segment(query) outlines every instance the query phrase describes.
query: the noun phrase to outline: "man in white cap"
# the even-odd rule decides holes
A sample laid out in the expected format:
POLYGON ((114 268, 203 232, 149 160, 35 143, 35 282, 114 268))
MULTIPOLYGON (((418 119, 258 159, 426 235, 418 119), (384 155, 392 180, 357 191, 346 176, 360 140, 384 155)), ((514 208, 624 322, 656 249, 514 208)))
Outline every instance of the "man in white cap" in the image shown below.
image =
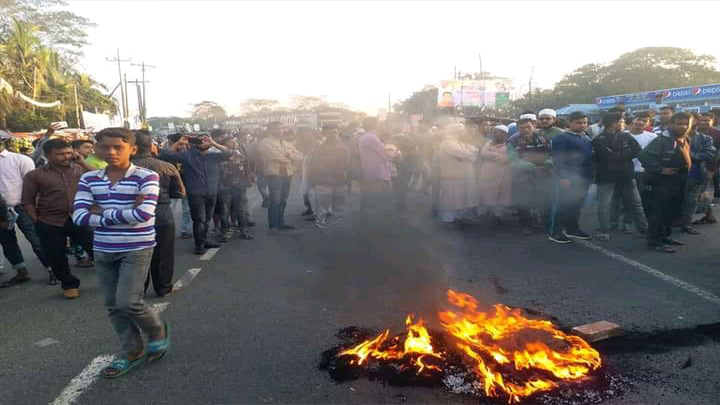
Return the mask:
MULTIPOLYGON (((519 116, 519 120, 530 120, 533 124, 533 126, 536 126, 537 117, 533 110, 529 110, 524 112, 519 116)), ((516 122, 508 124, 508 135, 511 136, 515 135, 518 131, 518 127, 516 122)))
POLYGON ((564 133, 565 131, 555 126, 557 120, 556 115, 557 115, 555 110, 547 108, 540 111, 538 115, 538 124, 540 129, 540 133, 547 139, 551 141, 557 136, 564 133))

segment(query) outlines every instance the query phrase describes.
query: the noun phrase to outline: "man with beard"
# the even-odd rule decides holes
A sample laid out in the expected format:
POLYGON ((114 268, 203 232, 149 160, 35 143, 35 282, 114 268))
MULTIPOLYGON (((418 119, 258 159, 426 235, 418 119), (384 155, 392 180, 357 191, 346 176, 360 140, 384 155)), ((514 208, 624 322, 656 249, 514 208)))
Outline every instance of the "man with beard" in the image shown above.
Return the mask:
POLYGON ((565 133, 565 131, 555 126, 556 122, 557 122, 556 111, 551 109, 544 109, 539 112, 538 117, 539 132, 547 140, 551 141, 557 136, 565 133))
POLYGON ((685 244, 671 238, 672 224, 674 218, 680 215, 686 188, 689 171, 692 165, 689 135, 692 129, 692 115, 685 113, 677 113, 672 116, 670 129, 664 131, 644 149, 640 152, 639 159, 645 170, 645 182, 652 187, 650 196, 651 206, 647 239, 649 249, 664 253, 673 253, 676 251, 668 245, 680 246, 685 244))
POLYGON ((46 252, 55 276, 61 281, 64 297, 68 299, 78 298, 80 281, 71 272, 66 255, 66 241, 69 236, 87 252, 92 260, 93 250, 93 230, 88 226, 78 226, 73 223, 72 218, 74 199, 81 176, 86 172, 85 168, 75 162, 76 155, 69 143, 62 139, 51 139, 43 144, 44 155, 48 163, 28 173, 23 181, 22 204, 35 226, 42 248, 46 252))

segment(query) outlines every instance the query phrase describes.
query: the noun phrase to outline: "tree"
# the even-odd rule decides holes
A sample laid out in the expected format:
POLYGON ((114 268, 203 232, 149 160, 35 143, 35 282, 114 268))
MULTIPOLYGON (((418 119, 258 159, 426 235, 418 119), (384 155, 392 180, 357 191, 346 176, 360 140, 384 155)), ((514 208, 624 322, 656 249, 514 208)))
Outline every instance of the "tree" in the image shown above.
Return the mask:
POLYGON ((241 113, 248 115, 256 115, 260 113, 266 113, 277 109, 280 104, 279 100, 269 99, 248 99, 240 105, 241 113))
POLYGON ((67 6, 67 2, 63 0, 0 0, 0 40, 6 38, 12 30, 13 19, 36 26, 40 37, 47 46, 57 49, 64 58, 74 61, 82 55, 81 48, 88 44, 86 30, 96 25, 86 18, 62 9, 67 6))
POLYGON ((408 98, 394 105, 394 112, 407 115, 418 114, 422 114, 427 120, 440 114, 440 111, 437 106, 438 92, 438 88, 431 85, 427 85, 420 90, 415 92, 408 98))
POLYGON ((328 102, 325 97, 296 95, 291 95, 290 102, 290 106, 293 111, 298 112, 316 112, 322 109, 326 109, 330 106, 328 102))
POLYGON ((193 120, 200 122, 202 126, 209 127, 211 123, 216 124, 225 120, 227 116, 225 109, 217 103, 210 101, 204 101, 194 104, 192 107, 191 115, 193 120))
POLYGON ((646 47, 622 55, 611 63, 603 64, 587 64, 564 76, 551 91, 541 90, 533 90, 532 99, 528 93, 521 99, 516 101, 515 105, 529 107, 533 109, 545 107, 558 108, 568 104, 579 103, 593 103, 596 97, 639 92, 720 82, 720 71, 715 69, 715 58, 709 55, 697 55, 688 49, 669 47, 646 47))
POLYGON ((0 76, 12 88, 12 92, 20 92, 38 101, 61 101, 61 108, 36 108, 6 92, 0 98, 0 121, 9 123, 16 130, 24 130, 38 123, 44 123, 29 130, 36 130, 47 126, 49 122, 61 119, 68 121, 71 126, 78 126, 76 110, 84 108, 113 113, 118 110, 111 98, 106 95, 107 89, 97 83, 88 75, 73 69, 70 62, 64 58, 54 49, 44 44, 38 33, 38 27, 18 19, 13 19, 11 29, 4 38, 0 40, 0 76), (77 88, 77 99, 74 97, 77 88))

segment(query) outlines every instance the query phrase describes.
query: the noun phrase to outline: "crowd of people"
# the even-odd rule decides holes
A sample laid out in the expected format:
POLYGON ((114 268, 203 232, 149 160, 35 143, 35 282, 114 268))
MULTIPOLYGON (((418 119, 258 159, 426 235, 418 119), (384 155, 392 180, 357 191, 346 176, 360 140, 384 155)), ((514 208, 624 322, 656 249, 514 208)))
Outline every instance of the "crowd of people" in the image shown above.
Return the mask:
POLYGON ((267 214, 268 236, 296 228, 284 218, 292 181, 298 179, 305 206, 304 216, 321 229, 341 222, 349 194, 359 185, 362 211, 370 222, 389 212, 407 210, 407 192, 417 190, 432 198, 432 216, 460 228, 477 225, 496 226, 515 213, 523 236, 543 231, 551 242, 565 244, 594 237, 580 228, 581 213, 591 199, 597 206, 596 240, 608 241, 614 232, 645 234, 649 249, 669 254, 684 243, 671 237, 673 226, 690 235, 697 235, 696 225, 717 223, 711 206, 718 195, 718 154, 720 130, 715 127, 716 112, 690 114, 663 107, 656 118, 653 111, 629 113, 620 108, 611 109, 593 126, 581 111, 560 120, 554 110, 528 111, 507 125, 482 118, 461 123, 452 118, 431 124, 394 129, 372 117, 343 126, 327 122, 319 130, 305 125, 291 129, 276 121, 250 136, 246 131, 216 129, 208 133, 174 134, 159 140, 146 131, 107 127, 93 138, 70 141, 53 136, 53 126, 34 143, 35 152, 13 153, 6 148, 12 134, 0 129, 0 242, 4 256, 17 274, 0 285, 14 288, 31 280, 15 231, 22 232, 47 273, 50 286, 60 284, 65 299, 79 298, 80 279, 72 271, 67 255, 74 254, 79 267, 95 267, 114 329, 123 342, 122 354, 102 374, 109 378, 120 376, 142 361, 162 358, 170 347, 170 327, 145 305, 144 297, 151 283, 157 297, 173 293, 175 238, 174 210, 181 211, 180 235, 194 242, 194 253, 200 255, 234 239, 253 240, 249 190, 256 186, 267 214), (142 332, 148 336, 148 345, 143 345, 142 332))
POLYGON ((591 200, 597 203, 597 226, 594 237, 601 241, 610 241, 612 230, 631 234, 633 223, 637 233, 646 235, 649 249, 670 254, 685 243, 670 237, 673 226, 690 235, 700 234, 695 226, 717 222, 712 210, 713 200, 718 196, 717 165, 720 131, 715 126, 715 112, 695 114, 674 111, 670 105, 660 108, 658 125, 654 126, 654 114, 646 110, 629 114, 621 108, 612 109, 603 115, 598 123, 590 126, 588 116, 574 111, 562 124, 552 109, 526 113, 510 125, 493 125, 485 119, 475 123, 472 132, 460 124, 446 125, 433 155, 426 157, 424 164, 431 167, 433 186, 433 205, 440 219, 464 227, 477 222, 499 223, 505 212, 510 211, 518 215, 523 235, 531 235, 536 229, 546 232, 550 241, 562 244, 572 243, 572 239, 592 239, 592 235, 579 228, 581 213, 591 200))

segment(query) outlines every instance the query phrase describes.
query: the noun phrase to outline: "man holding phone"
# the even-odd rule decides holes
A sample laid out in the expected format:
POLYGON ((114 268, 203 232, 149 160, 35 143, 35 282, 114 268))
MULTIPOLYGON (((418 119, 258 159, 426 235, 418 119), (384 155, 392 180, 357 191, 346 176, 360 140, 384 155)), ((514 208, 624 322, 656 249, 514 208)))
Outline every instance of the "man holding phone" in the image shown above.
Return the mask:
POLYGON ((208 248, 216 248, 220 245, 207 240, 209 223, 214 213, 218 194, 220 174, 220 163, 229 159, 233 154, 226 147, 215 142, 210 136, 203 135, 199 136, 183 136, 168 148, 161 151, 158 158, 172 163, 181 163, 183 170, 183 179, 185 183, 193 226, 193 234, 195 245, 195 253, 201 255, 205 253, 208 248), (221 153, 210 153, 211 146, 217 148, 221 153), (180 150, 189 146, 184 152, 180 150))

